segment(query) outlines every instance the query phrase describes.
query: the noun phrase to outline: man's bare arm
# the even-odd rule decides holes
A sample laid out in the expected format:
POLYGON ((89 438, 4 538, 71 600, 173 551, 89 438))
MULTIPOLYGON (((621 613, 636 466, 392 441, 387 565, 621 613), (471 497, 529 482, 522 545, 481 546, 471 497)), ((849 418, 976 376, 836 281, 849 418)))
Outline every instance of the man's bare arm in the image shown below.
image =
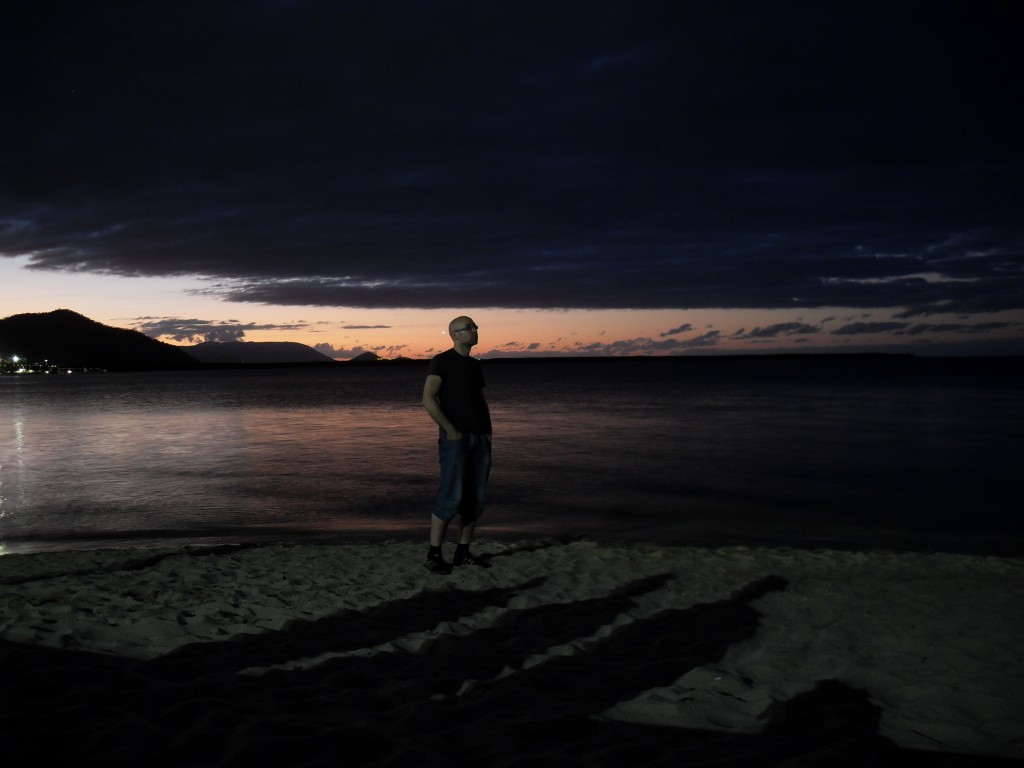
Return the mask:
POLYGON ((439 402, 439 395, 442 384, 442 378, 436 375, 428 375, 425 382, 423 391, 422 402, 425 408, 434 421, 443 429, 451 440, 460 440, 462 436, 461 432, 453 425, 444 413, 439 402))

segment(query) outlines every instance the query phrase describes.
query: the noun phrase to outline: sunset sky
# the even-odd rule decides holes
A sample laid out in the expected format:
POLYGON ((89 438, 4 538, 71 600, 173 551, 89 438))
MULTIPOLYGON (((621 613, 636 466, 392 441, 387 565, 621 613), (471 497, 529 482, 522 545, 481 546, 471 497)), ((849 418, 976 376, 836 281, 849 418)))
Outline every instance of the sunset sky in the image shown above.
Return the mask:
POLYGON ((188 2, 35 3, 3 14, 7 37, 0 153, 0 317, 63 308, 181 345, 207 340, 299 341, 340 359, 366 352, 421 357, 448 347, 448 319, 465 312, 480 324, 480 354, 701 354, 782 351, 910 351, 922 354, 1024 354, 1024 124, 1019 115, 1019 29, 1013 2, 490 2, 188 2))

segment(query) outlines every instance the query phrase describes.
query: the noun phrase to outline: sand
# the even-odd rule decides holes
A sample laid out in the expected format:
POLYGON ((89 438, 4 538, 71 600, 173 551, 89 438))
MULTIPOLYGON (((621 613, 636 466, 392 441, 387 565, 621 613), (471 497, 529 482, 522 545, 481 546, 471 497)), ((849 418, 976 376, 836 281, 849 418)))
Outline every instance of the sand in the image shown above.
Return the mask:
POLYGON ((483 539, 474 548, 491 556, 492 569, 462 568, 445 577, 425 571, 421 543, 373 542, 54 552, 0 557, 0 745, 5 758, 72 765, 495 765, 891 765, 966 766, 1024 764, 1024 560, 962 555, 740 547, 696 548, 551 539, 499 542, 483 539))

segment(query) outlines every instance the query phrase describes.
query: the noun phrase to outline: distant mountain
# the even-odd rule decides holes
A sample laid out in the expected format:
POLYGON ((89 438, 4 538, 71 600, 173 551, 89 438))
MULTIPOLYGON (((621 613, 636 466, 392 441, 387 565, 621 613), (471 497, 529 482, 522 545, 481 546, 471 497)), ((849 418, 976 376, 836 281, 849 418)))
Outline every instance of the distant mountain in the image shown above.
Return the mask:
POLYGON ((34 363, 48 362, 62 367, 73 368, 94 368, 115 371, 190 369, 197 367, 196 361, 177 347, 154 339, 138 331, 115 328, 101 324, 70 310, 60 309, 47 313, 30 313, 15 315, 0 320, 0 353, 5 357, 16 355, 34 363))
POLYGON ((372 352, 365 352, 355 357, 351 358, 349 362, 376 362, 381 361, 384 359, 372 352))
POLYGON ((395 365, 400 364, 417 364, 425 361, 400 356, 395 358, 384 358, 372 352, 365 352, 346 361, 351 364, 366 364, 375 363, 395 365))
POLYGON ((306 345, 293 342, 204 342, 191 346, 178 347, 199 362, 207 364, 279 364, 325 362, 334 362, 331 358, 306 345))

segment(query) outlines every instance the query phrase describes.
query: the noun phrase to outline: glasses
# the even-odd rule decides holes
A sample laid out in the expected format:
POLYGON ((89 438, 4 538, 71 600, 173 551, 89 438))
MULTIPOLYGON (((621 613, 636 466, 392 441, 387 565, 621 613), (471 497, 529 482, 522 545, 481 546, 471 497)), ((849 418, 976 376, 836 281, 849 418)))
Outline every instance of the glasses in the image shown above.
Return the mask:
POLYGON ((471 324, 459 329, 455 329, 452 333, 456 333, 464 331, 473 330, 474 331, 479 330, 479 326, 475 324, 471 324))

